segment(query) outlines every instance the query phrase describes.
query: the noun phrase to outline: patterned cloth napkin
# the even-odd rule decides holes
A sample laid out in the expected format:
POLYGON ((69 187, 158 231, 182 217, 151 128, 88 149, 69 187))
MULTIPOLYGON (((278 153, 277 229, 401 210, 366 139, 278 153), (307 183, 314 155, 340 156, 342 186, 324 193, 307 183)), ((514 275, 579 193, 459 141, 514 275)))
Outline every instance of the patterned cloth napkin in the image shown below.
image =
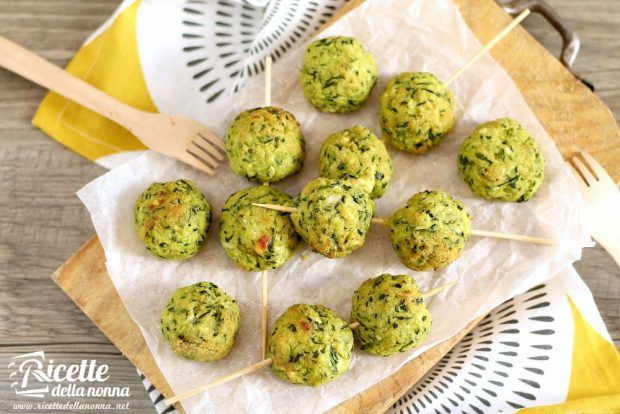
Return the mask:
MULTIPOLYGON (((270 55, 276 60, 305 41, 343 4, 343 0, 291 1, 269 1, 126 0, 106 23, 90 37, 68 66, 68 70, 120 100, 143 110, 187 114, 208 125, 218 122, 217 116, 248 79, 262 74, 264 57, 270 55)), ((557 277, 507 302, 491 313, 391 409, 390 413, 437 412, 490 412, 505 411, 566 413, 571 412, 620 412, 620 356, 612 343, 587 288, 573 269, 569 268, 557 277)), ((123 128, 51 92, 41 104, 33 122, 55 139, 89 159, 111 168, 142 153, 144 146, 123 128)), ((159 412, 171 412, 163 406, 161 396, 144 380, 159 412)))

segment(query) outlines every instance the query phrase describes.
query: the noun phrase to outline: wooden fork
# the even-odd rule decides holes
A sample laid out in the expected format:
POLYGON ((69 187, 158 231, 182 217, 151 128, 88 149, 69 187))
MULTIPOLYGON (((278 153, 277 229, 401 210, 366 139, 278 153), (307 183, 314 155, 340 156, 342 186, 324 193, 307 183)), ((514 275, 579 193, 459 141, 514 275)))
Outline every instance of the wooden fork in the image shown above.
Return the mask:
POLYGON ((220 151, 225 151, 224 143, 212 132, 201 124, 189 118, 141 111, 115 99, 107 94, 75 76, 65 71, 26 49, 0 36, 0 66, 5 68, 37 84, 62 95, 119 124, 127 129, 149 148, 161 153, 175 158, 209 174, 213 174, 216 167, 224 158, 220 151))
POLYGON ((586 215, 592 236, 609 252, 620 267, 620 192, 613 180, 598 162, 586 152, 580 151, 579 156, 574 156, 568 164, 576 175, 582 195, 586 205, 586 215))

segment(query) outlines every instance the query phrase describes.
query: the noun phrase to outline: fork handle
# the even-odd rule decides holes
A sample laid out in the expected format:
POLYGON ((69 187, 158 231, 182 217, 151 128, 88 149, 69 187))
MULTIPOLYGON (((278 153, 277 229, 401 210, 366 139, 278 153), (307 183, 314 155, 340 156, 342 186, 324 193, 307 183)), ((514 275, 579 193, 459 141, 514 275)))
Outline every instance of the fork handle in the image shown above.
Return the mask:
POLYGON ((79 78, 69 73, 32 52, 5 38, 0 35, 0 66, 21 76, 35 83, 59 94, 125 127, 131 132, 132 118, 144 112, 123 103, 79 78))

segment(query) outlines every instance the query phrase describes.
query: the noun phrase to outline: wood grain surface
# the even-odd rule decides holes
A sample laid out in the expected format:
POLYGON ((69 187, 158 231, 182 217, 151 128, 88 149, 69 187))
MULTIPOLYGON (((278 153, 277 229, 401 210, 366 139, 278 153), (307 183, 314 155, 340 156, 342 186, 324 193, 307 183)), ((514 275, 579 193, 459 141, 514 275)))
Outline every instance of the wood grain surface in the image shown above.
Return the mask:
MULTIPOLYGON (((93 233, 89 217, 73 193, 104 170, 54 142, 29 124, 44 91, 13 75, 0 70, 0 333, 0 412, 12 412, 12 403, 21 401, 8 386, 7 362, 9 357, 22 353, 42 350, 55 359, 67 364, 93 358, 110 365, 110 385, 130 386, 132 394, 130 401, 132 412, 147 413, 155 412, 131 364, 120 352, 50 279, 49 275, 93 233)), ((112 13, 118 2, 114 0, 0 0, 0 33, 24 45, 60 65, 64 65, 87 36, 112 13)), ((584 44, 575 69, 597 87, 597 93, 612 110, 617 118, 620 114, 620 2, 605 0, 549 0, 578 32, 584 44)), ((598 248, 584 250, 584 258, 575 265, 592 290, 598 305, 616 344, 620 344, 620 272, 606 253, 598 248)), ((533 15, 524 25, 555 53, 559 47, 557 35, 540 19, 533 15)), ((469 16, 469 19, 484 21, 484 16, 469 16)))

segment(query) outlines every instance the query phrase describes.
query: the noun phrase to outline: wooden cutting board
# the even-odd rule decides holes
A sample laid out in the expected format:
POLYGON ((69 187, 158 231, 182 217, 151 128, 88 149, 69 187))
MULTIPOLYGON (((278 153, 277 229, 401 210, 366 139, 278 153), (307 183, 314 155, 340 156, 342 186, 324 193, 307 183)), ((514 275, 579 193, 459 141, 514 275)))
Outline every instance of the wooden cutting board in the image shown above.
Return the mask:
MULTIPOLYGON (((531 108, 553 138, 564 157, 570 157, 580 149, 586 150, 599 160, 616 181, 620 181, 620 131, 609 109, 522 28, 518 28, 491 51, 494 57, 510 74, 531 108)), ((80 308, 122 352, 165 396, 171 396, 171 390, 157 366, 139 329, 129 316, 106 271, 104 253, 98 239, 95 235, 52 275, 54 280, 80 308)), ((454 346, 478 321, 474 321, 454 337, 434 347, 406 365, 401 370, 351 399, 333 408, 331 413, 382 413, 388 408, 454 346)), ((509 23, 509 17, 491 0, 455 0, 469 26, 483 44, 509 23)), ((364 0, 351 0, 326 25, 331 24, 344 14, 361 4, 364 0)))

